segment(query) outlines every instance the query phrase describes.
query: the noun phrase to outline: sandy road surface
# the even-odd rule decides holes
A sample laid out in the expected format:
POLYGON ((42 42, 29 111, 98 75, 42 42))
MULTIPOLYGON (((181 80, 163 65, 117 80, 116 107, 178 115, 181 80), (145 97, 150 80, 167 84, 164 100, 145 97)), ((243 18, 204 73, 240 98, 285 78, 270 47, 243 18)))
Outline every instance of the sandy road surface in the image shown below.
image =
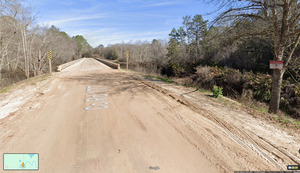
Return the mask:
MULTIPOLYGON (((111 69, 104 65, 92 59, 86 59, 49 78, 49 85, 45 88, 48 92, 41 94, 14 114, 0 120, 0 153, 39 153, 40 159, 39 172, 101 172, 105 173, 114 172, 170 172, 174 173, 195 172, 231 172, 235 170, 278 170, 278 167, 258 154, 240 144, 214 122, 195 112, 190 108, 136 80, 126 73, 111 69)), ((4 169, 0 163, 0 172, 4 169)))

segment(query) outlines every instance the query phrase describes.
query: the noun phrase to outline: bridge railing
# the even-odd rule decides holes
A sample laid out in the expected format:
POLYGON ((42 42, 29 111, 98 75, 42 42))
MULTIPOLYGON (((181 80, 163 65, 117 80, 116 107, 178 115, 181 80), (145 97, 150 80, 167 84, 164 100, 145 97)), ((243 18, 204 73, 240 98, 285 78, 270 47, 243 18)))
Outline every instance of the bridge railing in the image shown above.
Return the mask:
POLYGON ((81 59, 74 60, 64 64, 62 64, 58 66, 57 67, 57 71, 59 71, 59 72, 63 70, 64 69, 65 69, 70 66, 82 60, 83 60, 83 58, 79 58, 81 59))
POLYGON ((108 60, 97 58, 95 58, 96 60, 102 63, 103 63, 108 66, 115 69, 120 69, 120 64, 114 63, 108 60))

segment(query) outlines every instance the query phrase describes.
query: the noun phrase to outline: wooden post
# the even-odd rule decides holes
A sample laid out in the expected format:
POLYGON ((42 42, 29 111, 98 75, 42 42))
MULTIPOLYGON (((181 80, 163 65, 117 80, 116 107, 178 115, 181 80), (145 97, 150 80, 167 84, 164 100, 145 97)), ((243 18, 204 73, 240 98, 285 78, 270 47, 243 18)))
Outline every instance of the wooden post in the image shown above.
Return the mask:
POLYGON ((127 49, 126 54, 127 62, 126 67, 128 72, 128 68, 129 58, 129 51, 127 49))
POLYGON ((52 60, 50 58, 49 61, 50 75, 52 72, 52 60))
POLYGON ((48 50, 48 54, 49 64, 50 75, 52 72, 52 54, 51 50, 48 50))

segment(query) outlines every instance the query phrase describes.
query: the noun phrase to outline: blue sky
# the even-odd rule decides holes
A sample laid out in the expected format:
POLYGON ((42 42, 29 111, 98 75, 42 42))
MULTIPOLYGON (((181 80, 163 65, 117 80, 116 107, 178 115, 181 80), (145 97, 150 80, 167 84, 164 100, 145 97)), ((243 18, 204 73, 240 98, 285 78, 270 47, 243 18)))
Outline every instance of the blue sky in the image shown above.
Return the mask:
POLYGON ((67 33, 71 36, 79 35, 83 35, 94 48, 100 44, 105 45, 133 41, 139 40, 168 39, 168 35, 173 27, 177 28, 182 25, 182 16, 200 14, 206 19, 212 20, 213 16, 206 14, 213 11, 213 4, 206 3, 202 0, 117 0, 26 0, 25 3, 32 6, 34 14, 38 13, 36 20, 36 23, 43 26, 49 26, 54 25, 67 33))

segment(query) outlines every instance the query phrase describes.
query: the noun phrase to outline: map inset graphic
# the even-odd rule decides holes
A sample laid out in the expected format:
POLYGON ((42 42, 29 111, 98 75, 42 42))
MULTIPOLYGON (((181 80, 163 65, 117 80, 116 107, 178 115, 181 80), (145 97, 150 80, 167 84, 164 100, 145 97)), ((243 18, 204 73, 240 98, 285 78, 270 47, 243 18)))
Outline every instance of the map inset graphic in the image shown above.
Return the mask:
POLYGON ((36 153, 5 153, 3 156, 3 169, 6 170, 38 170, 39 168, 39 155, 36 153))

